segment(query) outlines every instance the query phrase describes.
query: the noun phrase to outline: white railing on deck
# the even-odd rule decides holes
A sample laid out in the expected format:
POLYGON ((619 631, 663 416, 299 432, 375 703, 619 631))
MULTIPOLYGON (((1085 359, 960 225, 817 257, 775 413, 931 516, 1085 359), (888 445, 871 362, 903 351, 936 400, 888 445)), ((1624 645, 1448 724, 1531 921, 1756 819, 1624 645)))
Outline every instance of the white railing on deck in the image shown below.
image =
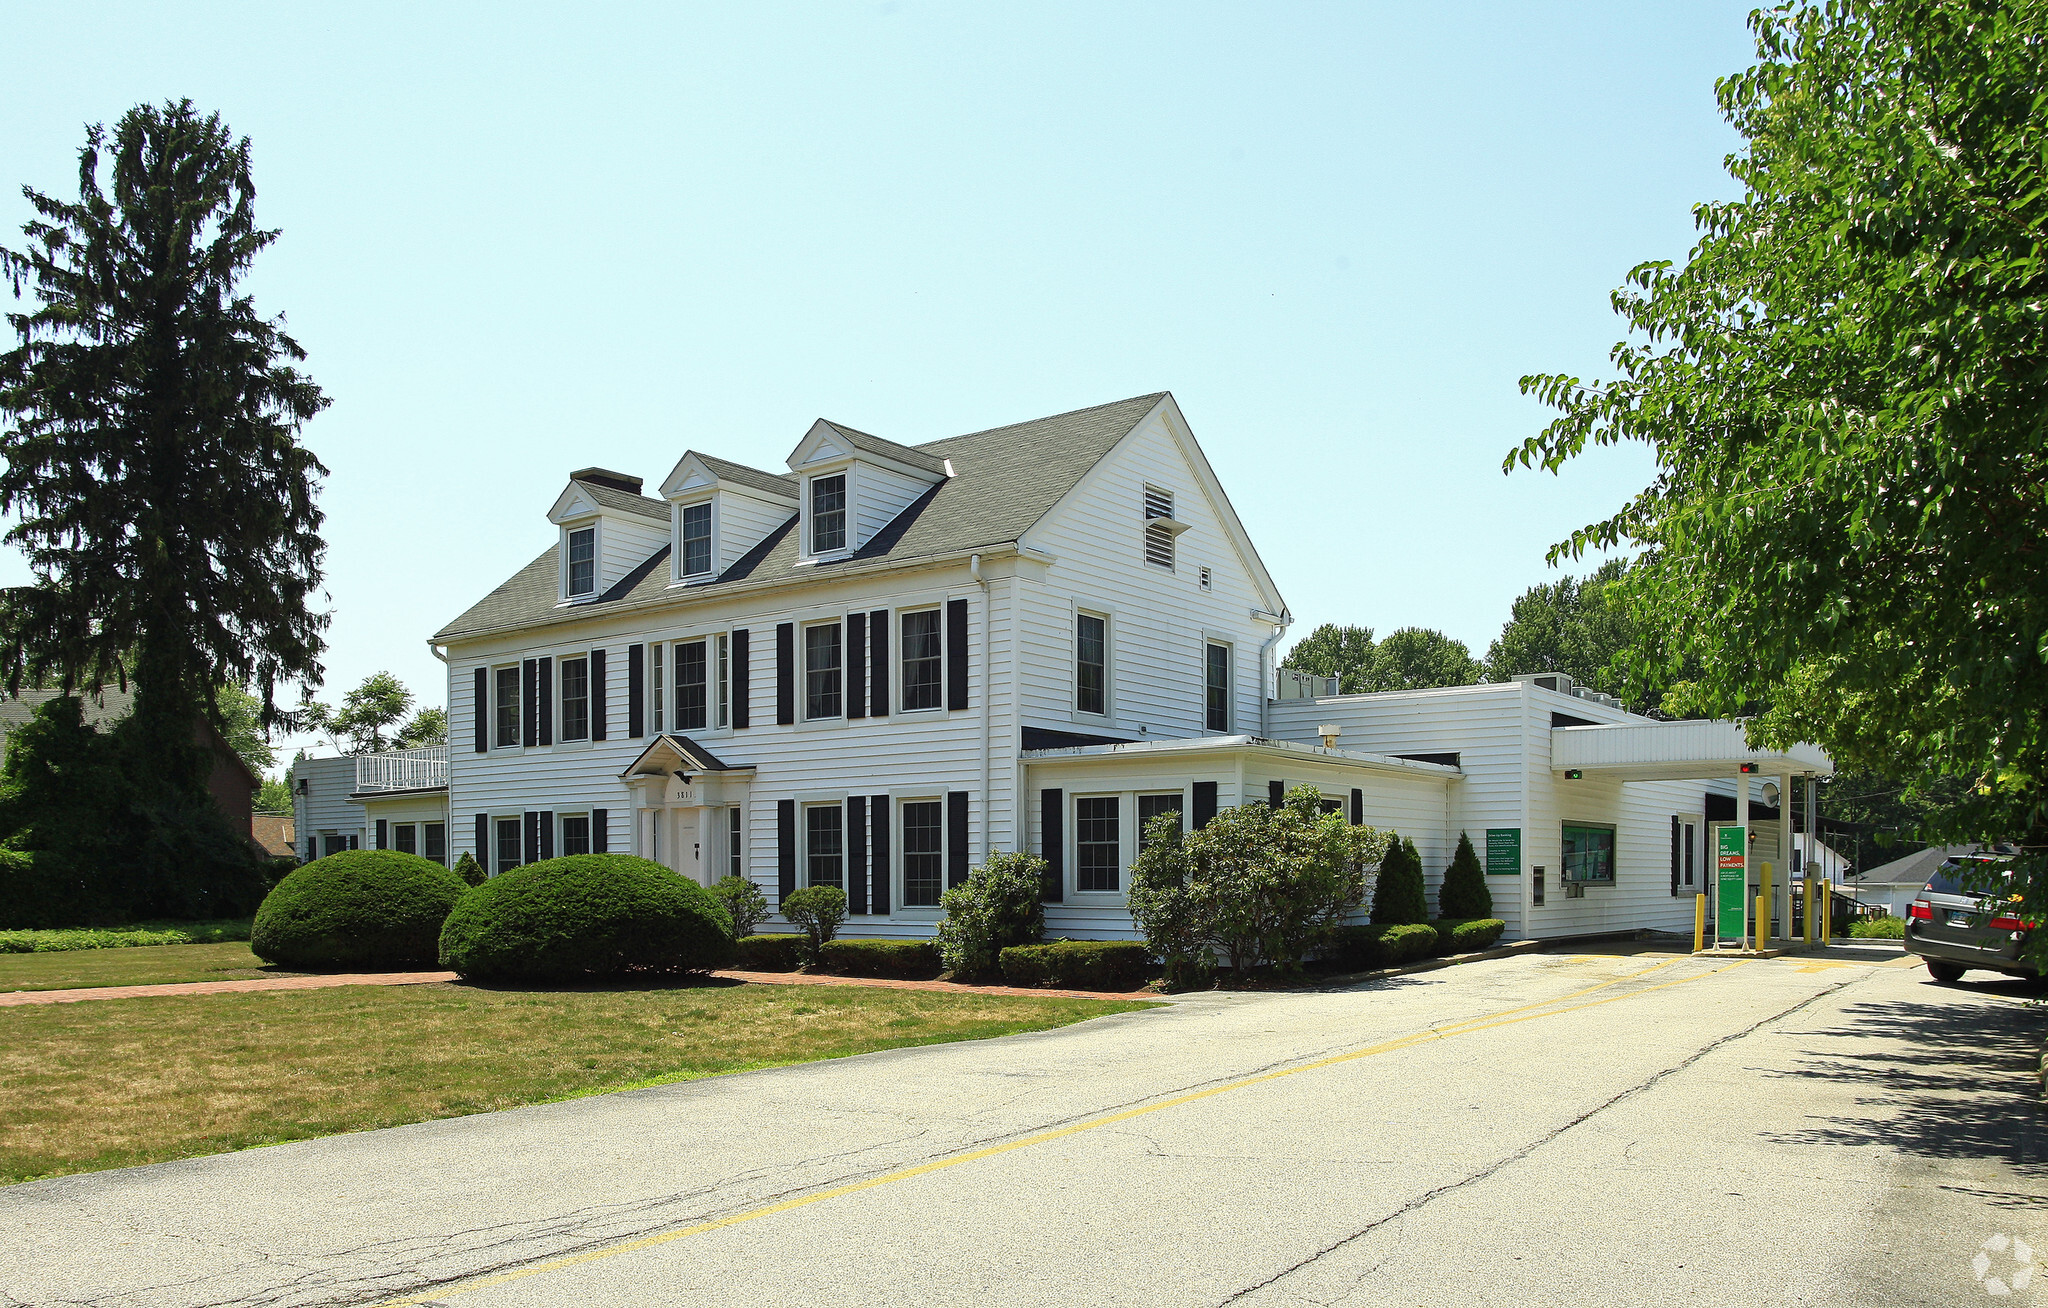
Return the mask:
POLYGON ((357 792, 381 790, 406 790, 447 786, 449 778, 448 750, 445 744, 356 756, 356 787, 357 792))

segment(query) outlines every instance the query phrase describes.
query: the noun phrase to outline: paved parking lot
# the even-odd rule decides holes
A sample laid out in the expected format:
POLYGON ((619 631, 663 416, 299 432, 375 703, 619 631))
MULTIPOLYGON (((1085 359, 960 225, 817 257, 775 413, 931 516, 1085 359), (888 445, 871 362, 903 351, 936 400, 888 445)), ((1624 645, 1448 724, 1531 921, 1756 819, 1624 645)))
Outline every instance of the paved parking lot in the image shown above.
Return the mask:
POLYGON ((874 1055, 118 1172, 33 1183, 0 1191, 0 1289, 16 1303, 122 1305, 437 1303, 470 1306, 866 1304, 1957 1304, 1983 1300, 2025 1268, 2013 1237, 2048 1254, 2048 1159, 2032 1068, 2048 1019, 2013 983, 1936 987, 1887 950, 1843 950, 1827 957, 1727 962, 1621 950, 1514 957, 1319 994, 1210 995, 1039 1035, 874 1055))

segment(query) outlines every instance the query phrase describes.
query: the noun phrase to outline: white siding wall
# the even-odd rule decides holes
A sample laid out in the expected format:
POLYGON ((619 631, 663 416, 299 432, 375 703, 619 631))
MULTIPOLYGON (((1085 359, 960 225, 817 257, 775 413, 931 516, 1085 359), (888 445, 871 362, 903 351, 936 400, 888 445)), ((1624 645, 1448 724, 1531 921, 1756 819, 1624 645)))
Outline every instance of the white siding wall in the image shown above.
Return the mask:
POLYGON ((349 801, 348 796, 354 789, 357 762, 351 757, 329 757, 298 760, 287 776, 293 794, 295 839, 300 857, 304 856, 307 839, 328 831, 356 835, 363 848, 371 846, 363 806, 349 801), (305 793, 300 793, 300 781, 306 782, 305 793))
POLYGON ((602 514, 599 535, 599 565, 598 590, 601 594, 669 542, 669 527, 660 520, 628 514, 602 514))
POLYGON ((1059 515, 1032 532, 1029 544, 1056 557, 1044 580, 1024 586, 1022 685, 1025 724, 1063 731, 1152 738, 1204 735, 1204 648, 1209 639, 1220 639, 1233 646, 1232 733, 1258 732, 1260 703, 1259 648, 1272 632, 1249 615, 1264 604, 1163 418, 1156 416, 1130 436, 1087 477, 1059 515), (1074 697, 1074 620, 1079 609, 1109 616, 1111 702, 1106 718, 1077 712, 1074 697), (1143 489, 1147 483, 1174 492, 1176 517, 1192 526, 1178 538, 1173 571, 1145 563, 1143 549, 1143 489), (1212 569, 1210 590, 1198 585, 1202 566, 1212 569))
POLYGON ((797 514, 795 504, 777 504, 734 490, 721 490, 714 495, 714 568, 721 573, 734 564, 769 535, 797 514))
POLYGON ((852 505, 851 523, 853 530, 852 544, 856 550, 871 540, 915 500, 931 488, 933 482, 914 478, 870 463, 858 462, 850 470, 852 505))

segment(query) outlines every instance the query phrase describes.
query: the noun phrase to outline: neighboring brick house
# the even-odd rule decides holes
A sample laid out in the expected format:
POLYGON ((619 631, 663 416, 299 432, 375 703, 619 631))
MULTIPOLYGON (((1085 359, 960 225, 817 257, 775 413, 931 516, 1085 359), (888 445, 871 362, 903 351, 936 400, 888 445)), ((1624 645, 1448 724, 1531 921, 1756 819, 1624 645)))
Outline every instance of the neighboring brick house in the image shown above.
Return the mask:
MULTIPOLYGON (((252 826, 253 800, 262 780, 211 725, 202 718, 195 721, 194 740, 208 748, 213 760, 207 783, 210 794, 234 830, 256 839, 252 826)), ((85 722, 103 731, 127 717, 134 707, 134 692, 108 687, 98 693, 82 696, 85 722)), ((0 699, 0 755, 14 731, 26 724, 41 705, 61 696, 57 690, 25 690, 15 697, 0 699)))

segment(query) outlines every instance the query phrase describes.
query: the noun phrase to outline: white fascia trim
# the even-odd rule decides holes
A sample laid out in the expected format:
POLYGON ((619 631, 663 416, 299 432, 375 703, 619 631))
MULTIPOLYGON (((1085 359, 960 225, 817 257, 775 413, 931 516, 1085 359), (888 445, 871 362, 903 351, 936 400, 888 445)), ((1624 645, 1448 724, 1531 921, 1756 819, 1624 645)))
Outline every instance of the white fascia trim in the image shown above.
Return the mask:
POLYGON ((1212 737, 1020 751, 1022 761, 1039 766, 1066 761, 1093 761, 1115 757, 1167 757, 1183 755, 1250 754, 1297 758, 1365 768, 1378 771, 1393 771, 1445 778, 1463 776, 1462 768, 1366 752, 1336 749, 1246 735, 1212 737))

